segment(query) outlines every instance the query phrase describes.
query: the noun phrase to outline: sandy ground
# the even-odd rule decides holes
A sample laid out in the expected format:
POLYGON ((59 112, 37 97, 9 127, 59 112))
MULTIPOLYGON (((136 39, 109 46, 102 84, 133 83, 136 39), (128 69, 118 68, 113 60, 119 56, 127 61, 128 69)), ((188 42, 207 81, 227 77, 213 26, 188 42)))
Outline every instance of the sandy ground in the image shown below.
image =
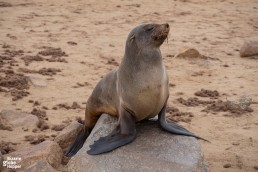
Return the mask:
MULTIPOLYGON (((24 68, 36 71, 43 68, 53 68, 62 70, 51 76, 38 74, 40 78, 46 79, 48 87, 36 87, 31 85, 27 91, 31 94, 13 102, 13 97, 10 92, 0 92, 0 110, 9 109, 30 112, 34 108, 46 111, 48 119, 47 123, 51 126, 61 124, 66 120, 73 120, 77 117, 84 118, 84 111, 85 103, 97 82, 109 71, 117 67, 123 57, 125 42, 128 32, 135 26, 141 23, 170 23, 171 29, 168 40, 162 45, 161 49, 170 80, 170 91, 169 106, 175 107, 184 112, 191 112, 192 114, 185 117, 186 120, 179 120, 179 123, 195 133, 211 141, 211 143, 200 141, 205 159, 209 164, 211 171, 228 171, 232 172, 245 171, 257 171, 258 161, 258 105, 254 102, 258 102, 258 65, 257 60, 239 57, 239 50, 245 39, 258 36, 258 1, 254 0, 217 1, 209 0, 140 1, 114 0, 108 2, 75 0, 71 1, 61 0, 57 1, 43 0, 10 0, 8 5, 0 4, 0 58, 8 56, 8 51, 24 51, 15 55, 13 64, 8 63, 1 66, 0 76, 4 77, 7 69, 12 70, 16 73, 25 73, 19 69, 24 68), (224 112, 202 111, 208 105, 186 106, 176 100, 180 97, 184 99, 195 97, 194 93, 202 89, 217 90, 220 96, 214 99, 197 97, 202 100, 209 100, 236 101, 242 96, 251 97, 254 103, 250 106, 254 112, 235 114, 228 111, 224 112), (60 55, 59 62, 39 61, 33 61, 26 66, 22 57, 33 56, 46 49, 46 47, 61 48, 67 55, 60 55), (172 57, 184 47, 196 48, 201 54, 213 58, 208 60, 198 60, 180 59, 172 57), (52 109, 59 104, 67 103, 70 107, 76 101, 82 108, 69 109, 62 106, 52 109), (29 100, 38 101, 40 105, 30 103, 29 100), (67 63, 62 62, 64 58, 67 63)), ((57 131, 49 129, 34 133, 30 131, 12 131, 0 130, 0 137, 2 141, 10 141, 18 144, 13 146, 16 150, 29 144, 23 136, 43 134, 48 135, 57 134, 57 131)), ((40 53, 43 58, 55 58, 50 56, 44 56, 40 53)), ((8 91, 9 88, 0 87, 8 91)))

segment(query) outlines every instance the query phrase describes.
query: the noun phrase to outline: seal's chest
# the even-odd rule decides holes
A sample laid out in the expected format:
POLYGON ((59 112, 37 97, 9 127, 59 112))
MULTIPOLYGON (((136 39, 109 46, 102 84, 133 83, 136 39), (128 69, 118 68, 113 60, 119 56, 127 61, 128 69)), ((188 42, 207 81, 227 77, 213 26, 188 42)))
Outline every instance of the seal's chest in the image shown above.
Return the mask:
POLYGON ((161 71, 157 71, 153 72, 150 72, 148 76, 145 77, 141 80, 137 80, 139 81, 138 85, 139 91, 140 93, 144 92, 148 92, 151 93, 156 94, 165 90, 168 88, 168 79, 166 71, 165 72, 161 71))

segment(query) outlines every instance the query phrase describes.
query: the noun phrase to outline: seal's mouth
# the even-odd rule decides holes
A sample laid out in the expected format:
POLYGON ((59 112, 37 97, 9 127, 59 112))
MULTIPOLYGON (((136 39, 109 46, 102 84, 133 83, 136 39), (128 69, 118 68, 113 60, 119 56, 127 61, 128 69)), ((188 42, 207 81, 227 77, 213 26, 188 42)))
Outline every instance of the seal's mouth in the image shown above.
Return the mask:
POLYGON ((154 39, 155 41, 159 41, 160 42, 161 40, 161 45, 166 38, 167 38, 170 28, 168 23, 165 24, 162 24, 155 27, 154 31, 151 36, 153 40, 154 39))

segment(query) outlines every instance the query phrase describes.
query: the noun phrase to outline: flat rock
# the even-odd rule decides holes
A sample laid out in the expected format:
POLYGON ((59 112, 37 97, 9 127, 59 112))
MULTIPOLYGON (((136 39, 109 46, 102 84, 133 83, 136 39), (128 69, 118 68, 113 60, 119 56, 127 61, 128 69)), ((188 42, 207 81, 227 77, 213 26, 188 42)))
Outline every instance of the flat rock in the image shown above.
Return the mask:
POLYGON ((45 160, 41 160, 33 164, 23 171, 24 172, 57 172, 57 170, 56 170, 45 160))
POLYGON ((33 129, 37 127, 37 124, 39 121, 38 117, 34 115, 32 115, 28 113, 16 111, 8 110, 2 110, 0 113, 0 115, 1 121, 5 121, 5 125, 11 126, 11 128, 22 128, 33 129))
POLYGON ((83 127, 83 125, 76 121, 73 122, 66 127, 55 137, 54 141, 58 143, 63 150, 67 150, 67 149, 74 141, 77 136, 77 135, 79 132, 83 127))
POLYGON ((104 172, 137 171, 154 172, 152 171, 165 172, 175 171, 179 172, 200 171, 208 171, 208 168, 203 159, 200 146, 195 138, 173 135, 166 132, 159 128, 157 124, 137 124, 137 138, 131 143, 125 146, 119 148, 111 152, 99 155, 92 156, 87 154, 87 151, 92 143, 100 137, 105 136, 115 128, 117 119, 106 114, 103 114, 98 121, 96 125, 87 139, 83 147, 69 162, 66 167, 65 171, 82 172, 86 170, 97 172, 104 172))
POLYGON ((199 51, 193 48, 186 48, 182 50, 174 57, 179 58, 189 58, 193 59, 195 58, 208 59, 208 57, 203 55, 199 53, 199 51))
POLYGON ((47 85, 47 81, 39 76, 32 74, 26 74, 26 77, 29 82, 32 83, 33 86, 40 87, 46 87, 47 85))
POLYGON ((256 40, 246 40, 242 46, 240 50, 240 56, 242 57, 246 57, 255 56, 257 55, 258 57, 258 39, 256 40))
POLYGON ((60 147, 56 142, 52 141, 45 141, 37 145, 33 146, 26 147, 24 148, 11 153, 4 156, 5 159, 7 159, 7 157, 20 157, 21 159, 20 161, 16 161, 17 163, 17 165, 21 165, 21 168, 18 170, 22 170, 26 169, 33 164, 41 160, 44 160, 50 164, 53 168, 58 169, 60 166, 63 155, 62 149, 60 147))

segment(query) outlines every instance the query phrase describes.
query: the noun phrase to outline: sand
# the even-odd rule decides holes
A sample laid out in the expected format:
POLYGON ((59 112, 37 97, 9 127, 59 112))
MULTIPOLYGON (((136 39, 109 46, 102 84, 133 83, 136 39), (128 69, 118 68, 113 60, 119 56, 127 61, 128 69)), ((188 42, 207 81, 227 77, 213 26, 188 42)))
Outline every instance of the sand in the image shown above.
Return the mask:
POLYGON ((2 141, 16 143, 10 146, 15 149, 19 149, 30 144, 28 135, 38 136, 43 134, 48 139, 52 139, 59 131, 50 128, 55 126, 69 123, 79 117, 84 118, 85 103, 97 82, 108 72, 117 67, 123 57, 125 42, 128 32, 135 26, 142 23, 169 23, 171 27, 169 38, 162 46, 161 50, 170 80, 170 91, 169 106, 173 109, 167 114, 182 125, 197 134, 211 141, 211 143, 200 141, 205 159, 209 164, 211 171, 228 171, 232 172, 247 171, 258 171, 258 118, 257 114, 258 110, 258 64, 257 59, 240 58, 239 51, 245 39, 257 37, 258 33, 258 2, 254 0, 237 0, 233 1, 219 0, 207 0, 141 1, 113 0, 108 2, 75 0, 71 1, 60 0, 56 1, 34 0, 11 0, 0 3, 0 60, 0 75, 2 82, 0 93, 0 110, 6 109, 31 112, 35 109, 47 112, 43 119, 50 127, 35 131, 0 130, 0 137, 2 141), (238 113, 226 109, 206 108, 213 104, 209 101, 237 102, 242 97, 252 99, 251 109, 238 113), (176 54, 186 47, 194 48, 209 59, 196 59, 174 58, 176 54), (39 78, 45 82, 47 86, 35 86, 23 78, 28 73, 39 78), (194 106, 190 106, 180 103, 179 99, 197 98, 203 101, 194 106), (202 89, 219 92, 201 98, 202 93, 196 93, 202 89))

